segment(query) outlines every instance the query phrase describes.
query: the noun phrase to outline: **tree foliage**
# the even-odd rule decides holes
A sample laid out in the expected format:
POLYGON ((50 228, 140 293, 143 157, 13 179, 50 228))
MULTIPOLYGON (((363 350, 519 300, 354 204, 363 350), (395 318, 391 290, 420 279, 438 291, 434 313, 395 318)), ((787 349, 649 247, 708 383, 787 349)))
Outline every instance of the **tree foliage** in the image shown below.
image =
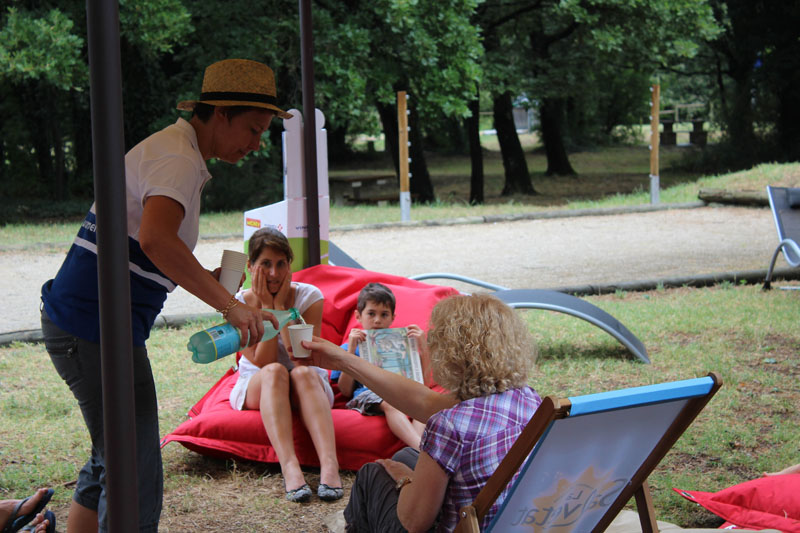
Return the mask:
MULTIPOLYGON (((325 112, 331 159, 345 159, 352 154, 349 144, 358 134, 384 132, 397 166, 396 92, 404 89, 409 95, 413 196, 424 201, 435 198, 425 159, 425 149, 464 150, 469 142, 473 166, 471 201, 482 202, 482 175, 477 114, 482 100, 484 109, 494 109, 506 171, 506 193, 534 192, 514 126, 508 115, 509 102, 523 101, 538 110, 550 174, 572 173, 567 152, 574 147, 610 142, 622 126, 634 124, 647 114, 648 85, 661 79, 665 103, 707 100, 725 130, 728 150, 748 165, 762 159, 797 159, 800 143, 800 101, 796 97, 800 73, 800 45, 794 23, 800 18, 799 3, 752 0, 315 0, 313 7, 315 105, 325 112)), ((0 183, 8 195, 47 198, 85 197, 91 195, 92 184, 85 4, 76 0, 19 0, 0 11, 0 183)), ((197 97, 206 65, 232 56, 264 61, 275 70, 280 102, 303 111, 298 7, 296 1, 272 0, 254 3, 237 0, 119 0, 126 147, 177 119, 176 102, 197 97)), ((204 207, 244 209, 281 198, 280 120, 276 122, 260 150, 235 167, 210 162, 213 175, 204 207)))

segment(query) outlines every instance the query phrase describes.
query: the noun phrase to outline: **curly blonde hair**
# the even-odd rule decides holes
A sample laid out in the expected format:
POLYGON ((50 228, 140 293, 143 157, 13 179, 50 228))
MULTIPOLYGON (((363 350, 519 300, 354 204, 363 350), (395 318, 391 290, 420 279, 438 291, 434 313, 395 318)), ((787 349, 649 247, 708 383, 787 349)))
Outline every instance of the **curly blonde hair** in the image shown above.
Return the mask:
POLYGON ((537 358, 536 346, 525 323, 512 309, 495 297, 484 294, 452 296, 439 302, 432 311, 427 339, 436 382, 456 394, 461 401, 521 387, 527 384, 529 373, 537 358))

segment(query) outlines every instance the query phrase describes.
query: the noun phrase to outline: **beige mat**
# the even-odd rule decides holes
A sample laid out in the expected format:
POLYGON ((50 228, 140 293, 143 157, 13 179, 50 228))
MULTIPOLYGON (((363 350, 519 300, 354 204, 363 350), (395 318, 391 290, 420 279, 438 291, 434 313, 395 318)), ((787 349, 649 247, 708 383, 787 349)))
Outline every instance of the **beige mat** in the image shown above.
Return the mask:
MULTIPOLYGON (((638 514, 636 512, 628 510, 623 510, 614 520, 606 531, 606 533, 641 533, 642 531, 638 514)), ((718 529, 696 528, 685 529, 671 523, 658 520, 658 527, 660 532, 666 532, 679 531, 687 533, 707 533, 711 531, 724 531, 718 529)), ((757 530, 735 529, 736 533, 749 533, 757 530)), ((769 529, 759 530, 765 533, 781 533, 777 530, 769 529)))

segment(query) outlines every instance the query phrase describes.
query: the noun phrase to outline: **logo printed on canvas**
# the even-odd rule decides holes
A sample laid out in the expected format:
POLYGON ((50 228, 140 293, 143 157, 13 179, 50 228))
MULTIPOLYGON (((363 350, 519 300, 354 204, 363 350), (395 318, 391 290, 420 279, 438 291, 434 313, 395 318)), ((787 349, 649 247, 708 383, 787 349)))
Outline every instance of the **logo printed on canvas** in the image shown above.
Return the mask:
POLYGON ((592 511, 598 510, 603 511, 611 505, 618 494, 627 484, 627 479, 609 479, 609 476, 595 476, 593 467, 589 467, 578 479, 571 481, 563 478, 558 480, 557 486, 551 494, 533 500, 530 507, 518 509, 514 526, 529 526, 535 529, 542 528, 555 532, 572 530, 571 526, 586 514, 592 511))
POLYGON ((246 225, 251 227, 260 228, 261 226, 261 221, 257 219, 251 218, 247 217, 249 218, 246 218, 246 225))

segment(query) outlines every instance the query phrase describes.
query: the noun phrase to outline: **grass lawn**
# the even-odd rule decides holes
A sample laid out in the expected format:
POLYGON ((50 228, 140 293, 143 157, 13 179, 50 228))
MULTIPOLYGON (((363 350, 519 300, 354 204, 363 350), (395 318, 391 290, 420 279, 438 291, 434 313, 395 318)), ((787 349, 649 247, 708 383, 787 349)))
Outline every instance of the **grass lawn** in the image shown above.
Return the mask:
MULTIPOLYGON (((586 298, 627 325, 646 345, 653 364, 647 366, 631 358, 621 345, 596 327, 564 315, 541 311, 522 311, 540 347, 540 358, 530 382, 542 395, 576 395, 719 373, 725 383, 719 392, 650 477, 658 517, 686 527, 711 526, 721 523, 714 515, 676 495, 671 488, 715 491, 799 461, 800 423, 800 368, 799 293, 788 291, 763 292, 757 287, 726 284, 711 288, 658 290, 641 293, 624 293, 586 298)), ((0 443, 0 498, 26 496, 32 487, 48 485, 56 488, 54 508, 62 525, 75 477, 89 451, 88 436, 71 394, 53 370, 42 344, 17 344, 0 349, 0 443)), ((276 466, 220 460, 200 456, 175 443, 164 448, 165 494, 161 531, 321 531, 324 516, 344 507, 345 502, 298 505, 283 501, 280 475, 276 466)), ((179 329, 155 329, 148 345, 159 394, 161 434, 166 434, 183 421, 187 410, 225 371, 228 361, 207 365, 193 364, 184 346, 190 334, 206 325, 198 323, 179 329)), ((344 476, 347 498, 353 479, 352 473, 344 476)), ((318 481, 312 468, 306 477, 314 486, 318 481)))

